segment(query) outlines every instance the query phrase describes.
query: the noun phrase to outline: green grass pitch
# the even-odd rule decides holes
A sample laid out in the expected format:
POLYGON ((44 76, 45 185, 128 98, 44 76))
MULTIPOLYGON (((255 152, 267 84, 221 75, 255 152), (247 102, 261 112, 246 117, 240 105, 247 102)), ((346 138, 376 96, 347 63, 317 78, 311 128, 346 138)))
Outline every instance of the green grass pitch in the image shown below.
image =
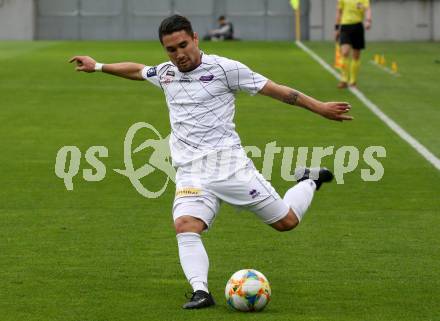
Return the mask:
MULTIPOLYGON (((381 160, 386 173, 380 182, 361 181, 361 168, 369 168, 362 159, 354 172, 345 175, 345 185, 331 184, 320 190, 302 224, 292 232, 279 233, 264 225, 252 214, 224 205, 211 231, 202 237, 210 257, 210 288, 218 303, 216 307, 200 311, 181 310, 185 292, 190 290, 179 264, 171 214, 174 186, 170 185, 159 199, 145 199, 137 193, 127 178, 111 170, 123 167, 123 142, 126 131, 135 122, 144 121, 154 125, 165 137, 169 131, 168 114, 161 91, 146 82, 134 82, 105 75, 76 73, 66 61, 73 55, 88 54, 103 62, 134 61, 153 65, 167 59, 158 42, 0 42, 0 321, 117 321, 166 320, 247 320, 424 321, 440 319, 440 173, 396 135, 348 92, 336 90, 336 80, 293 44, 246 42, 200 44, 205 51, 239 60, 275 81, 294 87, 322 100, 344 100, 352 102, 354 122, 344 123, 331 122, 306 111, 260 96, 252 97, 242 94, 237 97, 236 124, 244 145, 264 146, 275 139, 278 146, 355 146, 362 151, 369 146, 377 145, 386 147, 387 157, 381 160), (234 271, 249 267, 262 271, 272 284, 272 301, 263 313, 246 314, 231 311, 226 307, 223 291, 227 280, 234 271), (68 191, 54 172, 56 152, 64 145, 77 145, 83 154, 79 175, 73 179, 74 191, 68 191), (105 179, 99 182, 87 182, 82 177, 82 169, 91 167, 84 161, 85 150, 94 145, 107 146, 110 156, 102 160, 108 169, 105 179)), ((393 44, 370 44, 365 54, 359 81, 360 89, 388 115, 439 157, 440 84, 439 44, 393 44), (368 63, 375 53, 385 54, 399 63, 400 77, 393 77, 368 63)), ((281 157, 277 155, 271 182, 281 195, 292 185, 280 178, 281 157)), ((329 43, 309 43, 327 61, 332 61, 333 45, 329 43)), ((158 186, 161 177, 154 176, 146 183, 158 186)), ((324 165, 333 169, 333 157, 325 157, 324 165)), ((255 159, 256 166, 261 169, 261 160, 255 159)))

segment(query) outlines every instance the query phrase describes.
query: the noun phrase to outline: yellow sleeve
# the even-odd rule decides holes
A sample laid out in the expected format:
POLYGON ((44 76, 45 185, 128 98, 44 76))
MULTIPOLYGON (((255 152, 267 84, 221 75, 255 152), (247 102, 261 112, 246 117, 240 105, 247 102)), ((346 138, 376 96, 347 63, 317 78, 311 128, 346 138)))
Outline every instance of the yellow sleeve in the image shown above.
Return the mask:
POLYGON ((364 2, 365 8, 369 8, 370 6, 370 0, 364 0, 364 2))
POLYGON ((343 10, 344 8, 344 0, 338 0, 338 4, 337 4, 339 9, 343 10))

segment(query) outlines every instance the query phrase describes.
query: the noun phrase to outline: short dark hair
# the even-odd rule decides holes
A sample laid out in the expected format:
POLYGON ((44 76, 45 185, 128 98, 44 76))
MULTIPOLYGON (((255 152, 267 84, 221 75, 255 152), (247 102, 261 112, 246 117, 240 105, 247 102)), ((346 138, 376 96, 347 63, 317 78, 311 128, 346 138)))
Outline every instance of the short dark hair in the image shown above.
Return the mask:
POLYGON ((191 22, 185 17, 180 15, 172 15, 172 16, 165 18, 161 23, 158 30, 160 43, 163 43, 162 39, 164 35, 169 35, 175 32, 183 30, 189 35, 194 38, 194 32, 192 28, 191 22))
POLYGON ((219 16, 218 20, 220 21, 221 20, 226 20, 226 17, 224 15, 220 15, 222 16, 219 16))

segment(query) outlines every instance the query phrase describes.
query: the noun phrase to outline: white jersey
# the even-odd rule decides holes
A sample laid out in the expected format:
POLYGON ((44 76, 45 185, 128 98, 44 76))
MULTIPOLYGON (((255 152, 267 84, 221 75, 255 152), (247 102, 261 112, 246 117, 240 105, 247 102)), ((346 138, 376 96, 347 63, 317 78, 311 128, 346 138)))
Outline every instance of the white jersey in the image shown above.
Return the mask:
POLYGON ((182 166, 213 152, 228 149, 242 149, 240 139, 235 129, 235 125, 233 121, 235 112, 235 92, 242 90, 254 95, 261 90, 268 81, 265 77, 254 72, 242 63, 222 57, 202 53, 201 64, 195 69, 189 72, 180 72, 176 66, 170 62, 166 62, 154 67, 146 66, 142 72, 143 78, 163 89, 169 110, 171 127, 170 146, 173 165, 177 167, 182 166))

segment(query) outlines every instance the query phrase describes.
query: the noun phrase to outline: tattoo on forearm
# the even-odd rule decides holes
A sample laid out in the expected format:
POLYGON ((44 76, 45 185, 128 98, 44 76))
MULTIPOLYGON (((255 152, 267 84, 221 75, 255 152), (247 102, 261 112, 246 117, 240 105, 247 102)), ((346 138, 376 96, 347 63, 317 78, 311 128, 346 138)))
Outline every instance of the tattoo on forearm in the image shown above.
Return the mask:
POLYGON ((299 96, 299 92, 293 90, 293 91, 290 92, 287 97, 283 100, 284 102, 292 105, 296 105, 299 96))

